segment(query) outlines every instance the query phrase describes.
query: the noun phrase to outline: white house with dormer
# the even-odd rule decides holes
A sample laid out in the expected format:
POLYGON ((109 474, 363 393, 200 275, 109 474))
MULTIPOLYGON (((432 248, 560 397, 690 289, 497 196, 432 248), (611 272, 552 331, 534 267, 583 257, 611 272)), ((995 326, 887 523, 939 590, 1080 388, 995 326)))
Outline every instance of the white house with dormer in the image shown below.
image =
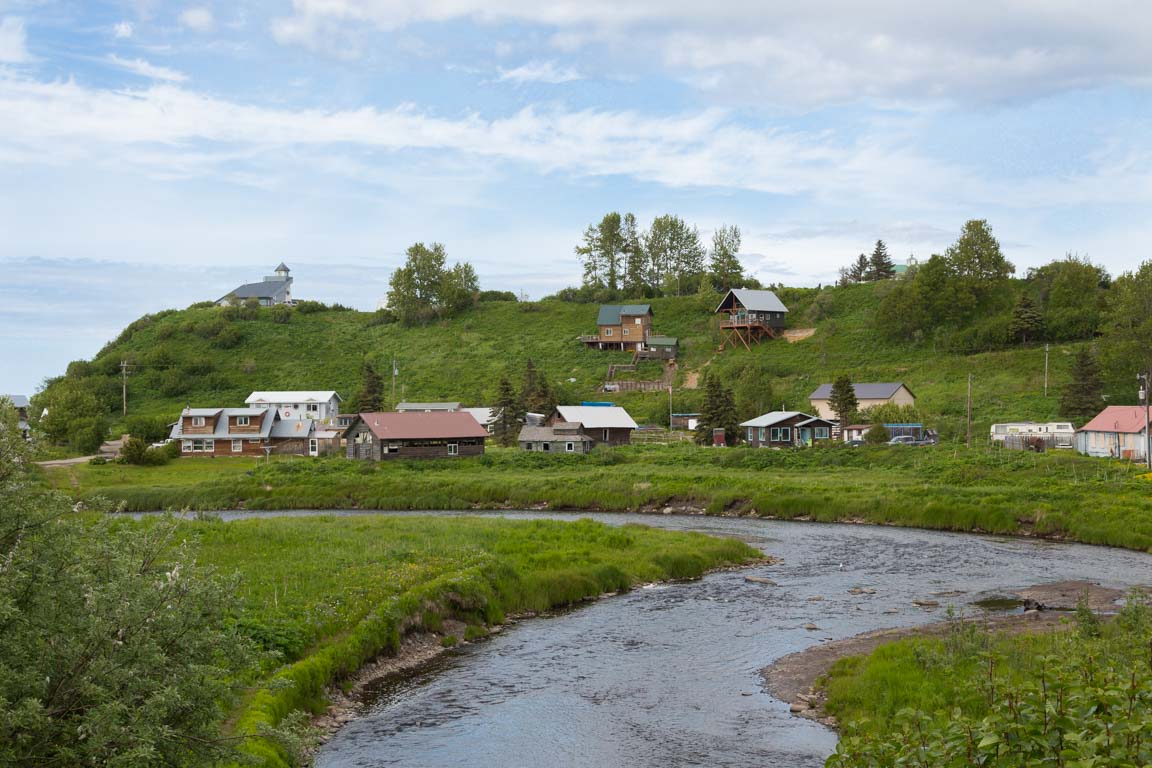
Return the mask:
POLYGON ((250 408, 275 409, 282 420, 314 420, 324 424, 332 424, 339 413, 339 406, 342 399, 336 391, 253 391, 245 401, 250 408))

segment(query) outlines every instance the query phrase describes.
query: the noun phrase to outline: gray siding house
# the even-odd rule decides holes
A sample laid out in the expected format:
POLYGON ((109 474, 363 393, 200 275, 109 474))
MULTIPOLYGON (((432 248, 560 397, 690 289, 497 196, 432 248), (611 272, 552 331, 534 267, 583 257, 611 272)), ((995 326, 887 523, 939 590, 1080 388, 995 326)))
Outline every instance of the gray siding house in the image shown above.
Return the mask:
POLYGON ((217 300, 216 304, 220 306, 226 306, 233 303, 242 303, 250 299, 256 299, 261 306, 288 305, 292 304, 291 291, 292 280, 289 268, 281 262, 276 268, 273 275, 264 277, 262 281, 254 283, 244 284, 217 300))
POLYGON ((595 442, 589 437, 581 433, 581 424, 566 422, 557 422, 550 426, 541 426, 527 425, 522 428, 518 438, 519 447, 525 451, 587 454, 592 448, 595 442))

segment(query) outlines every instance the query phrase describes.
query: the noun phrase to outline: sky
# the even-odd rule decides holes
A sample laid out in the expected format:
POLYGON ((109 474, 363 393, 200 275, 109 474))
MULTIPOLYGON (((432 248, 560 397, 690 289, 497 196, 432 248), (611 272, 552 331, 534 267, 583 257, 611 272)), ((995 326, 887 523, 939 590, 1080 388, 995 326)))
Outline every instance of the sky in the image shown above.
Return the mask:
POLYGON ((802 4, 769 0, 231 0, 0 0, 0 392, 30 393, 74 359, 89 358, 140 314, 215 299, 285 262, 293 269, 295 296, 374 310, 409 244, 442 241, 450 258, 472 262, 484 287, 541 297, 580 280, 573 249, 585 227, 610 211, 633 211, 642 224, 670 212, 697 226, 705 242, 718 225, 737 224, 743 233, 742 259, 760 281, 793 285, 823 284, 881 237, 897 261, 943 251, 969 218, 987 218, 1018 273, 1074 252, 1118 274, 1152 257, 1152 11, 1143 0, 1006 0, 994 3, 815 0, 802 4))

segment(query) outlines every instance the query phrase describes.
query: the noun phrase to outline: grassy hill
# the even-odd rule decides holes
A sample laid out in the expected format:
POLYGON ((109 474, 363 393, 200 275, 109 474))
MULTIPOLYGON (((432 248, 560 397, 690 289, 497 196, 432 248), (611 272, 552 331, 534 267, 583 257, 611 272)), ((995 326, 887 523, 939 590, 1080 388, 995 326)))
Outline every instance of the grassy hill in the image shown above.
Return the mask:
MULTIPOLYGON (((121 360, 129 362, 129 413, 173 418, 183 406, 238 405, 254 389, 335 389, 348 398, 359 390, 362 361, 374 361, 390 388, 389 365, 394 356, 399 369, 398 400, 459 400, 471 406, 491 403, 503 374, 519 384, 528 358, 552 380, 563 400, 609 399, 626 406, 642 424, 667 420, 667 393, 601 393, 608 364, 629 361, 631 354, 585 349, 575 337, 595 331, 596 305, 544 302, 484 302, 457 318, 414 328, 380 323, 378 314, 343 310, 293 311, 284 323, 269 309, 242 320, 220 308, 200 306, 143 317, 133 323, 92 360, 71 363, 66 378, 82 381, 119 415, 121 360)), ((808 409, 807 394, 842 372, 859 381, 903 381, 913 390, 926 417, 950 437, 963 434, 967 375, 972 373, 974 420, 982 437, 992 421, 1054 418, 1076 344, 1051 345, 1049 397, 1043 395, 1044 353, 1042 344, 966 356, 883 341, 871 330, 883 285, 864 284, 838 288, 780 290, 780 296, 791 309, 790 327, 815 329, 811 337, 792 343, 780 340, 745 349, 716 350, 720 339, 712 296, 652 299, 656 332, 681 338, 681 357, 675 375, 674 410, 691 412, 700 406, 697 378, 706 370, 751 381, 752 396, 745 398, 742 419, 773 408, 808 409)), ((661 375, 661 363, 643 363, 635 378, 656 379, 661 375)))

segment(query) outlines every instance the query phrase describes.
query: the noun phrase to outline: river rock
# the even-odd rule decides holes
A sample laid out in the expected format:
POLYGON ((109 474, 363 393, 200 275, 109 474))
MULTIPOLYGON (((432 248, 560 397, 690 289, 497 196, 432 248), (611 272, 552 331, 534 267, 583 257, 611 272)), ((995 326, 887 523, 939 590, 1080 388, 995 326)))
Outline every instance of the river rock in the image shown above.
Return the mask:
POLYGON ((807 598, 807 601, 812 602, 819 602, 825 599, 823 596, 818 595, 807 598))
POLYGON ((796 714, 802 713, 809 709, 809 706, 805 703, 797 701, 791 704, 789 709, 791 713, 796 714))
POLYGON ((924 608, 934 608, 939 606, 939 602, 935 600, 930 600, 921 599, 917 600, 913 600, 912 603, 913 605, 924 608))
POLYGON ((808 623, 803 626, 804 630, 813 631, 818 631, 821 629, 813 623, 808 623))
POLYGON ((776 582, 768 578, 748 575, 744 577, 746 582, 760 584, 768 586, 779 586, 776 582))
POLYGON ((876 593, 875 589, 867 587, 853 587, 847 590, 849 594, 856 595, 865 595, 863 594, 871 595, 876 593))

